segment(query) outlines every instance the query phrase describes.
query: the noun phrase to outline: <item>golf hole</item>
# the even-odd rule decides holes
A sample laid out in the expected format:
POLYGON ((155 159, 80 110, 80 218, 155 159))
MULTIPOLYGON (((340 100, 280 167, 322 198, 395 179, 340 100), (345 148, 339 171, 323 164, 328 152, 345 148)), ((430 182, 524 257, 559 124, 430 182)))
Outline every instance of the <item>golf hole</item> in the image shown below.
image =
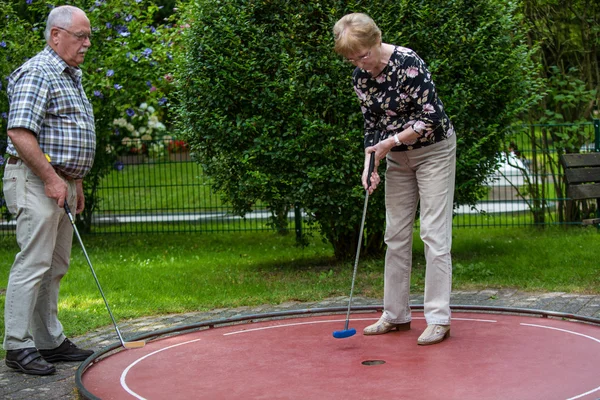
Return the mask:
POLYGON ((383 360, 366 360, 362 362, 362 364, 367 366, 380 365, 385 364, 385 361, 383 360))

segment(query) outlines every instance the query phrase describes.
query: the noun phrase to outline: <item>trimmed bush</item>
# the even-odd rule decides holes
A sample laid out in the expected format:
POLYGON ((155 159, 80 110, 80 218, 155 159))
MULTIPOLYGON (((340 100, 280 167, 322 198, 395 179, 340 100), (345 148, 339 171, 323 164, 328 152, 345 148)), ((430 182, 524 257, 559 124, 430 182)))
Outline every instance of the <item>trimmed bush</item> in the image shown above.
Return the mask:
MULTIPOLYGON (((187 138, 217 187, 240 215, 247 214, 259 200, 271 210, 275 226, 284 229, 286 212, 295 204, 300 205, 318 225, 339 259, 350 258, 355 253, 364 195, 360 182, 363 161, 362 140, 362 116, 351 85, 351 68, 333 52, 332 26, 347 12, 361 11, 369 13, 382 29, 384 41, 413 48, 428 62, 447 110, 456 125, 459 141, 456 203, 474 203, 483 191, 483 183, 493 166, 504 135, 520 112, 530 106, 534 69, 522 40, 515 11, 502 1, 420 1, 418 7, 410 0, 390 2, 301 1, 291 2, 280 0, 265 1, 231 0, 226 2, 199 0, 189 6, 190 26, 184 38, 184 53, 178 63, 180 113, 187 138)), ((378 190, 370 201, 363 254, 377 254, 383 249, 384 212, 383 190, 378 190)))

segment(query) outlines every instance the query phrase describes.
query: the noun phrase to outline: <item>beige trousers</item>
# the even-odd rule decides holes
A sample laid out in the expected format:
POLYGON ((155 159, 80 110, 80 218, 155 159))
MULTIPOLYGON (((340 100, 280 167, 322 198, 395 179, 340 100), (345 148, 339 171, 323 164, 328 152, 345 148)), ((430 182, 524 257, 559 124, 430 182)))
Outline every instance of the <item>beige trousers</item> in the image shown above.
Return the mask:
POLYGON ((410 283, 412 260, 413 228, 417 206, 420 201, 420 236, 424 243, 426 263, 424 305, 424 313, 427 324, 449 325, 451 320, 450 299, 452 280, 451 248, 452 242, 452 222, 456 159, 456 138, 454 134, 448 139, 427 147, 404 152, 390 152, 387 156, 387 167, 385 184, 386 218, 385 240, 387 247, 385 262, 384 291, 384 320, 394 323, 403 323, 411 320, 410 299, 410 283))
MULTIPOLYGON (((60 281, 68 270, 73 234, 73 229, 63 209, 58 207, 56 201, 46 196, 43 182, 20 160, 15 164, 6 164, 3 180, 3 190, 8 209, 16 219, 16 238, 20 251, 16 256, 9 275, 4 314, 5 318, 5 333, 3 345, 5 350, 14 350, 30 347, 36 347, 40 349, 52 349, 60 345, 64 339, 63 328, 58 318, 58 300, 60 281)), ((67 200, 70 205, 76 206, 76 182, 67 182, 70 191, 67 200)))

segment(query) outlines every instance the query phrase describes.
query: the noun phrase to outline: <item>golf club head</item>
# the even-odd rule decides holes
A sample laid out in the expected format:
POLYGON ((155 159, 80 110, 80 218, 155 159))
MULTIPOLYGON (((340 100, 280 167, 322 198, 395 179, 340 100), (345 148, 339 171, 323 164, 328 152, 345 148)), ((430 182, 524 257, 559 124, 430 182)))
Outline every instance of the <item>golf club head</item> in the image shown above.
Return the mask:
POLYGON ((352 336, 356 334, 356 329, 352 328, 351 329, 347 329, 339 331, 334 331, 333 333, 333 337, 338 339, 351 337, 352 336))
POLYGON ((123 347, 127 349, 130 349, 141 348, 145 346, 145 341, 133 341, 129 342, 123 342, 123 347))

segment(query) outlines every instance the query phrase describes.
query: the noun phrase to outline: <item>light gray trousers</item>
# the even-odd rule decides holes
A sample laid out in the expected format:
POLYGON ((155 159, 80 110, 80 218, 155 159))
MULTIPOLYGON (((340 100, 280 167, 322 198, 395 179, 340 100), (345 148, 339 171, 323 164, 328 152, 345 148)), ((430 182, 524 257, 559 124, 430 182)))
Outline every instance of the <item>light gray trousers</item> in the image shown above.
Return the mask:
POLYGON ((387 247, 385 262, 384 291, 384 310, 383 319, 392 323, 403 323, 411 320, 410 302, 410 283, 412 260, 413 228, 417 206, 420 201, 420 236, 424 243, 426 263, 424 305, 424 313, 427 324, 449 325, 451 320, 450 301, 452 278, 451 248, 452 242, 452 222, 456 159, 456 135, 428 147, 402 152, 390 152, 387 156, 387 167, 385 184, 386 196, 386 227, 385 240, 387 247))
MULTIPOLYGON (((5 350, 14 350, 30 347, 41 349, 52 349, 58 347, 64 340, 63 328, 58 318, 58 300, 60 281, 68 270, 73 234, 73 229, 63 209, 58 207, 56 201, 46 196, 43 182, 20 160, 15 164, 6 164, 3 180, 3 190, 8 209, 16 219, 16 238, 20 251, 16 256, 9 275, 4 314, 5 318, 5 333, 3 345, 5 350)), ((74 181, 67 181, 69 192, 67 199, 70 205, 76 206, 76 185, 74 181)))

